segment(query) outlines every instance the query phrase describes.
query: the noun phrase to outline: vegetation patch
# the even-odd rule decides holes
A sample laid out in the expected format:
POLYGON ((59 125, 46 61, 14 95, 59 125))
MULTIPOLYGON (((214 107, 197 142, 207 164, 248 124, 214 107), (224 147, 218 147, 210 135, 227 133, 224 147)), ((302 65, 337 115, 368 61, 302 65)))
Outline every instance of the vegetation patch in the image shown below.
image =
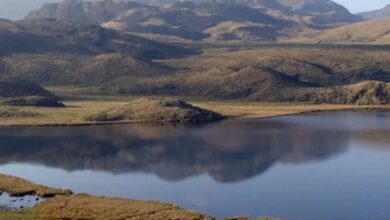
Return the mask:
POLYGON ((49 220, 47 219, 46 219, 38 217, 30 211, 11 211, 1 210, 0 208, 0 219, 5 220, 49 220))
MULTIPOLYGON (((267 97, 268 101, 297 102, 305 102, 319 104, 337 104, 360 105, 384 105, 390 103, 390 87, 388 83, 377 81, 366 81, 359 83, 345 86, 325 87, 292 88, 285 88, 284 90, 274 91, 274 93, 267 97)), ((264 97, 253 96, 250 99, 258 101, 264 100, 264 97)))
POLYGON ((87 117, 87 120, 92 121, 112 121, 125 120, 132 121, 155 122, 164 122, 187 123, 198 123, 205 122, 222 120, 223 116, 215 112, 196 107, 181 100, 170 98, 156 98, 142 98, 131 102, 122 106, 95 114, 87 117))
POLYGON ((22 106, 41 107, 65 107, 65 105, 61 102, 54 98, 43 97, 39 96, 33 96, 29 97, 23 97, 9 98, 1 102, 3 105, 8 106, 22 106))
POLYGON ((27 111, 22 111, 17 109, 13 109, 14 108, 10 109, 0 109, 0 118, 35 118, 41 116, 39 113, 27 111))

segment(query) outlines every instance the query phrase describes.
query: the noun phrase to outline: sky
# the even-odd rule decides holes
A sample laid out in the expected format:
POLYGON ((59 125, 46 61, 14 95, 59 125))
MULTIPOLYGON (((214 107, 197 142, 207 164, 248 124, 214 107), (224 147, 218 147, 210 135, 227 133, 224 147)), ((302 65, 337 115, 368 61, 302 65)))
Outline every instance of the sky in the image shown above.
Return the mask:
MULTIPOLYGON (((22 19, 27 13, 33 9, 39 8, 43 4, 45 3, 59 1, 57 0, 0 0, 0 18, 4 18, 13 20, 22 19)), ((390 4, 390 0, 373 0, 369 1, 365 0, 333 0, 347 7, 350 11, 355 13, 365 11, 373 10, 377 9, 382 8, 388 4, 390 4)))

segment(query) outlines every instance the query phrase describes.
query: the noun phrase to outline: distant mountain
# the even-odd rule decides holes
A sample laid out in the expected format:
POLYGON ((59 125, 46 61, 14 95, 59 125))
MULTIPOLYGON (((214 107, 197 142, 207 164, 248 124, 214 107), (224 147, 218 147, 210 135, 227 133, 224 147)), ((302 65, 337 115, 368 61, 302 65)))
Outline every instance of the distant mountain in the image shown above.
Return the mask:
POLYGON ((47 4, 29 14, 25 19, 29 20, 47 18, 70 21, 85 24, 99 24, 105 27, 114 29, 146 34, 168 35, 198 41, 207 39, 230 40, 254 40, 273 41, 281 37, 298 31, 304 27, 312 28, 331 25, 361 21, 362 17, 351 14, 346 8, 329 0, 220 0, 176 1, 171 0, 159 2, 151 0, 139 0, 138 3, 127 0, 108 0, 102 1, 82 0, 64 0, 58 3, 47 4))
MULTIPOLYGON (((275 1, 274 5, 281 10, 288 14, 292 14, 300 16, 304 20, 308 19, 312 25, 330 25, 335 24, 356 22, 362 20, 361 16, 352 15, 345 7, 330 0, 272 0, 269 2, 275 1), (278 6, 277 4, 281 5, 282 7, 278 6)), ((268 0, 262 0, 263 2, 268 0)))
POLYGON ((390 18, 390 4, 385 7, 381 9, 372 11, 364 12, 360 13, 361 16, 366 19, 377 19, 390 18))
POLYGON ((323 43, 327 44, 331 43, 344 44, 390 44, 390 19, 386 19, 382 20, 374 20, 356 23, 322 31, 320 31, 316 34, 311 34, 311 36, 307 38, 302 39, 301 42, 312 43, 323 43))

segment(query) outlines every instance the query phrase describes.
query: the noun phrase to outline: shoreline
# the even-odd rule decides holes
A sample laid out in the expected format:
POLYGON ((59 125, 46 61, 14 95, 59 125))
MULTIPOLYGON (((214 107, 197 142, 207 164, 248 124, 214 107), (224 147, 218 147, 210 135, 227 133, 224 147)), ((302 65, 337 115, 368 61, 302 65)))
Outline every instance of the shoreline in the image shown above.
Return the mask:
MULTIPOLYGON (((90 195, 86 194, 73 194, 70 190, 64 189, 56 189, 36 184, 20 178, 4 175, 0 173, 0 193, 7 193, 16 197, 21 198, 28 195, 36 195, 49 199, 27 209, 20 209, 0 210, 0 217, 10 215, 21 215, 22 217, 17 219, 39 220, 48 219, 78 219, 93 215, 91 219, 117 220, 116 216, 133 216, 128 219, 153 219, 162 216, 166 219, 201 220, 229 219, 246 220, 253 219, 244 217, 224 218, 215 218, 199 212, 187 209, 180 208, 174 204, 165 203, 157 201, 150 201, 126 199, 90 195), (100 210, 95 211, 91 214, 91 210, 100 210), (134 214, 139 212, 143 214, 134 214), (24 215, 28 215, 26 219, 24 215), (110 205, 111 203, 116 205, 110 205)), ((352 106, 330 105, 310 105, 316 109, 306 109, 298 112, 287 114, 275 114, 272 116, 263 116, 259 118, 253 117, 255 115, 243 115, 235 117, 231 116, 226 120, 257 120, 318 112, 337 111, 390 111, 390 105, 378 106, 352 106)), ((116 124, 141 123, 137 122, 122 121, 120 122, 109 122, 99 123, 99 125, 116 124)), ((280 108, 297 108, 296 104, 289 106, 277 106, 280 108)), ((255 109, 271 107, 263 105, 252 107, 255 109)), ((97 124, 89 124, 85 125, 65 125, 67 126, 93 126, 97 124)), ((274 218, 266 218, 256 218, 259 220, 277 220, 274 218)), ((224 105, 213 105, 214 107, 223 108, 226 104, 224 105)), ((52 125, 30 125, 33 126, 54 126, 52 125)), ((207 103, 206 105, 210 106, 213 104, 207 103)), ((25 125, 14 125, 19 127, 25 125)))
POLYGON ((96 196, 85 194, 73 194, 71 190, 57 189, 33 183, 27 180, 12 176, 0 174, 0 193, 7 193, 11 196, 19 198, 30 195, 37 195, 47 199, 43 200, 36 204, 31 208, 13 209, 0 209, 0 220, 3 216, 8 217, 13 215, 19 219, 32 219, 36 220, 51 219, 86 219, 107 220, 130 219, 138 220, 149 219, 170 219, 193 220, 215 220, 216 218, 191 210, 181 208, 173 204, 155 201, 124 199, 110 197, 96 196))
MULTIPOLYGON (((230 104, 226 101, 214 102, 189 102, 195 106, 214 111, 222 115, 227 118, 223 120, 244 120, 251 119, 258 120, 281 117, 298 115, 310 113, 340 111, 390 111, 390 105, 361 105, 363 106, 353 105, 313 104, 306 104, 288 103, 282 104, 252 103, 236 103, 230 104)), ((116 125, 121 125, 141 123, 155 123, 168 124, 173 122, 155 122, 137 121, 133 120, 129 121, 117 121, 95 122, 89 122, 80 118, 74 121, 70 121, 46 122, 45 113, 43 113, 43 122, 39 121, 40 117, 34 118, 34 122, 27 122, 32 118, 9 118, 0 122, 0 128, 15 127, 74 127, 116 125)), ((61 117, 61 112, 55 113, 56 109, 27 107, 13 107, 13 109, 32 111, 38 113, 48 110, 61 117)), ((76 108, 72 107, 65 108, 62 110, 68 110, 72 114, 74 110, 78 110, 81 108, 76 108)))
POLYGON ((182 208, 174 204, 148 200, 139 200, 100 196, 96 196, 87 194, 73 194, 73 192, 67 189, 58 189, 36 184, 20 178, 3 174, 0 173, 0 193, 7 193, 16 198, 22 198, 33 195, 42 196, 49 192, 50 196, 45 197, 30 208, 24 207, 20 209, 14 209, 0 208, 0 219, 46 220, 51 219, 84 219, 107 220, 132 219, 133 220, 154 220, 158 219, 171 220, 215 220, 219 219, 230 220, 248 220, 252 219, 261 220, 280 220, 279 218, 267 217, 250 218, 245 216, 226 217, 218 218, 196 211, 182 208))

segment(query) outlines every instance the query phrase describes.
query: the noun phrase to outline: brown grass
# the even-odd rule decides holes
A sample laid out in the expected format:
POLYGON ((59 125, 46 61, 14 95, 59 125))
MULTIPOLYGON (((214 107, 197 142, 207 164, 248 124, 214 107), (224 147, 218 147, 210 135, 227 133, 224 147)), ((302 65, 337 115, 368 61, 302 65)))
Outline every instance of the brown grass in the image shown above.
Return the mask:
MULTIPOLYGON (((89 100, 65 101, 64 104, 69 107, 61 108, 48 108, 26 107, 11 107, 0 106, 0 111, 15 111, 15 110, 32 113, 32 117, 25 116, 23 117, 4 117, 0 122, 0 126, 30 126, 61 125, 67 126, 76 125, 87 125, 113 123, 128 123, 133 121, 103 122, 92 122, 85 119, 92 114, 97 114, 112 109, 122 108, 129 101, 137 97, 89 97, 89 100)), ((262 118, 296 114, 317 111, 360 109, 381 109, 390 110, 390 105, 335 105, 323 104, 319 105, 313 104, 291 103, 264 103, 248 101, 209 101, 184 99, 189 103, 197 107, 213 111, 227 117, 246 118, 262 118)))
POLYGON ((390 110, 390 105, 337 105, 323 104, 319 105, 311 104, 289 103, 262 103, 252 102, 222 101, 209 101, 199 102, 195 101, 191 103, 197 106, 214 111, 228 117, 243 118, 255 118, 259 119, 264 118, 292 115, 305 113, 321 111, 349 110, 358 110, 369 109, 376 110, 374 109, 390 110))
POLYGON ((119 219, 146 220, 150 219, 157 220, 168 220, 172 219, 183 220, 200 220, 213 219, 202 214, 187 210, 182 209, 172 204, 165 204, 157 202, 129 200, 83 195, 76 195, 72 196, 61 196, 51 200, 44 201, 33 208, 33 212, 40 216, 40 217, 58 219, 84 219, 107 220, 121 220, 119 219))
POLYGON ((121 121, 125 120, 129 121, 152 122, 164 122, 187 123, 194 123, 214 121, 222 120, 224 118, 217 113, 193 106, 179 99, 163 97, 148 97, 142 98, 130 102, 123 106, 104 111, 98 114, 94 114, 87 117, 87 120, 94 121, 121 121))
POLYGON ((10 194, 12 196, 22 196, 31 194, 35 194, 41 197, 52 197, 58 195, 69 195, 73 193, 69 190, 66 190, 50 188, 45 186, 35 184, 25 180, 18 178, 1 174, 0 175, 0 192, 6 192, 10 194))

